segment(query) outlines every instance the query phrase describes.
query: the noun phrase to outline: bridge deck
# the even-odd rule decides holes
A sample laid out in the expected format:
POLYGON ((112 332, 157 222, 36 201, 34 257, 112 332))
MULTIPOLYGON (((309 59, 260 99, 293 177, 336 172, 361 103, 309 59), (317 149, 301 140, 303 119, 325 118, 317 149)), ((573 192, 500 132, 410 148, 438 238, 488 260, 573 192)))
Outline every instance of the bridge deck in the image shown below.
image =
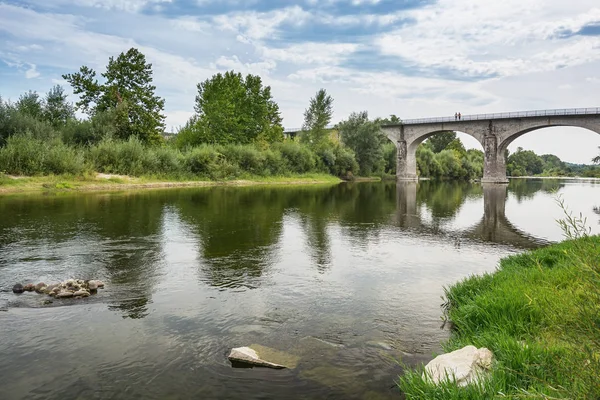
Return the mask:
MULTIPOLYGON (((600 115, 600 107, 593 107, 591 108, 576 108, 562 109, 540 110, 515 112, 511 112, 484 114, 462 115, 460 120, 456 120, 454 116, 428 118, 406 119, 397 124, 388 124, 385 126, 395 126, 433 123, 452 122, 482 120, 488 120, 532 117, 559 116, 600 115)), ((293 133, 300 132, 302 128, 285 128, 284 133, 293 133)), ((328 125, 325 129, 333 129, 336 125, 328 125)))
MULTIPOLYGON (((460 121, 481 120, 498 119, 519 118, 553 116, 568 116, 591 115, 600 115, 600 107, 596 107, 592 108, 577 108, 563 109, 541 110, 514 112, 484 114, 462 115, 460 121)), ((403 120, 401 124, 405 125, 414 124, 436 123, 445 122, 452 122, 456 121, 455 116, 449 116, 447 117, 421 118, 419 119, 409 119, 403 120)))

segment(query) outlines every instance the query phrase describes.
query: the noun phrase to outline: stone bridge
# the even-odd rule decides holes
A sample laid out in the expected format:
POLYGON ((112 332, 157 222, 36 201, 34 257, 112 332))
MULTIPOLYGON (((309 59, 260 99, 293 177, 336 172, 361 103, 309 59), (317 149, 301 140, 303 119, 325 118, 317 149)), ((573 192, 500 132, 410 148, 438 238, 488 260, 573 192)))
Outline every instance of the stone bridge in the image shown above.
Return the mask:
POLYGON ((565 109, 492 114, 471 115, 463 116, 460 120, 456 120, 454 116, 450 117, 406 120, 399 124, 382 126, 383 133, 397 146, 397 180, 417 180, 416 152, 418 145, 431 136, 443 131, 456 131, 463 132, 477 139, 484 149, 484 172, 482 182, 489 183, 507 183, 505 159, 504 154, 510 143, 522 135, 535 130, 549 127, 564 126, 582 127, 600 134, 600 108, 585 108, 581 109, 565 109))

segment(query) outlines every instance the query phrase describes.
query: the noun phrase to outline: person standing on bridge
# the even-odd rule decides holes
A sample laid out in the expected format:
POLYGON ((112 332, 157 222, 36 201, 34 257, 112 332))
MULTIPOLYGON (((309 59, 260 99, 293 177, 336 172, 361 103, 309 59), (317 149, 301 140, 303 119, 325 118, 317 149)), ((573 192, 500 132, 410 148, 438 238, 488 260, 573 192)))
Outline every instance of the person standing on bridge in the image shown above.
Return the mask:
POLYGON ((461 114, 459 111, 458 116, 458 120, 461 120, 461 114))
POLYGON ((458 118, 458 113, 455 112, 455 120, 459 119, 458 118))

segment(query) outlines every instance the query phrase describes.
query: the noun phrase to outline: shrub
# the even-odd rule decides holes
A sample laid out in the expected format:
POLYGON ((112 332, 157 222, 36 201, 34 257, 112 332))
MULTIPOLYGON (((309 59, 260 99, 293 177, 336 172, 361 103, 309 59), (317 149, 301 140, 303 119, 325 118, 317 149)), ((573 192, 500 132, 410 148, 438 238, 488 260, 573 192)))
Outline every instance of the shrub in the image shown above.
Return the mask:
POLYGON ((155 148, 146 148, 146 154, 142 162, 143 168, 145 173, 150 173, 162 175, 177 175, 184 171, 184 157, 179 150, 168 147, 157 147, 155 148))
POLYGON ((144 160, 147 150, 141 141, 135 137, 131 137, 126 141, 120 141, 109 139, 105 139, 90 148, 88 154, 89 161, 96 171, 101 172, 122 174, 136 176, 144 173, 144 160))
POLYGON ((29 134, 12 136, 7 139, 6 146, 0 149, 0 170, 4 171, 11 174, 22 175, 59 174, 68 173, 75 174, 82 173, 85 169, 84 158, 81 150, 67 146, 61 141, 57 139, 49 141, 44 141, 36 138, 29 134))
POLYGON ((262 151, 251 145, 227 145, 219 147, 220 151, 226 160, 227 160, 232 164, 237 164, 241 170, 253 174, 260 175, 264 175, 265 165, 265 153, 262 151))
POLYGON ((273 147, 280 152, 284 161, 286 172, 297 173, 305 173, 313 171, 316 165, 316 158, 313 152, 310 151, 307 147, 291 141, 287 141, 280 144, 277 144, 273 147))
POLYGON ((354 153, 350 149, 339 146, 335 147, 335 163, 331 172, 333 174, 337 176, 347 178, 351 178, 358 173, 359 169, 359 165, 355 158, 354 153))

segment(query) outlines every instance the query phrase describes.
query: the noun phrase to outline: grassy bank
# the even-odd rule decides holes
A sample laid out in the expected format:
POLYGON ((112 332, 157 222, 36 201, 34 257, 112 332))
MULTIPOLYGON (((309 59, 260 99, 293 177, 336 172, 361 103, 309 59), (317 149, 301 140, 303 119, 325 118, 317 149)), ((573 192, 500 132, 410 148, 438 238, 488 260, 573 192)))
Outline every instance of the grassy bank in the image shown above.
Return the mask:
POLYGON ((23 176, 11 176, 0 173, 0 195, 6 194, 57 191, 91 191, 137 189, 165 188, 174 187, 192 187, 226 185, 234 186, 249 185, 294 185, 317 184, 335 184, 341 182, 339 178, 326 174, 302 174, 283 176, 246 176, 242 179, 235 179, 215 181, 198 178, 182 177, 148 176, 135 177, 118 175, 100 174, 71 175, 67 174, 29 177, 23 176))
POLYGON ((455 328, 450 340, 444 346, 445 351, 452 351, 470 344, 489 348, 496 356, 491 377, 480 386, 460 388, 450 383, 437 387, 424 383, 421 377, 422 369, 409 372, 400 378, 399 386, 409 399, 434 399, 551 398, 600 399, 600 297, 600 236, 568 241, 532 252, 503 259, 496 273, 471 277, 447 289, 448 315, 455 328))

